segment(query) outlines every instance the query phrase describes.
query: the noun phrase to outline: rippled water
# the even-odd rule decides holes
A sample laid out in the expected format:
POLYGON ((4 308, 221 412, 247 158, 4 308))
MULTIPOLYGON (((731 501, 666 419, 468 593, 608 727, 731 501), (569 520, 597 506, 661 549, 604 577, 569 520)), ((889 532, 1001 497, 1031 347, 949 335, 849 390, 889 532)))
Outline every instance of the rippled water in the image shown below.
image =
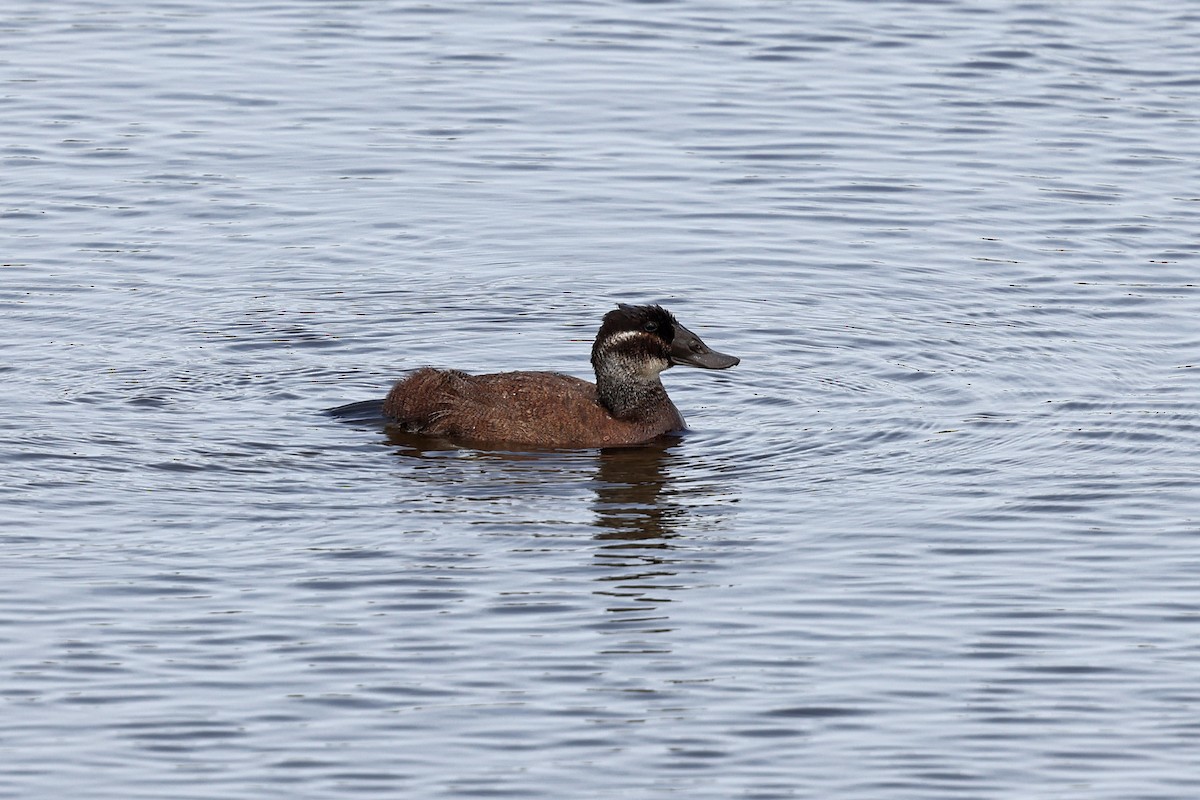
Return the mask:
POLYGON ((1 305, 0 346, 0 797, 300 797, 1195 798, 1198 794, 1200 611, 1200 372, 1200 13, 1188 3, 718 2, 122 4, 10 2, 0 14, 1 305), (671 370, 665 382, 694 430, 686 438, 639 450, 520 454, 455 449, 328 418, 322 408, 381 396, 405 370, 428 363, 474 370, 555 369, 583 376, 598 318, 616 301, 663 302, 713 346, 744 359, 729 373, 671 370))

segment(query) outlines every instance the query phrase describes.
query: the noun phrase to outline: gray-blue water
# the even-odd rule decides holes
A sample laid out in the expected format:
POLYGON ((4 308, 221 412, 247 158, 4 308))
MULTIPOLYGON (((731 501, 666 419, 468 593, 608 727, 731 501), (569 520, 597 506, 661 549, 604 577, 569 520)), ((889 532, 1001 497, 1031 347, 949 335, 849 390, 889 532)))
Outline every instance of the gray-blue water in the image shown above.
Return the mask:
POLYGON ((449 2, 6 1, 0 20, 0 798, 726 798, 1191 800, 1200 794, 1200 11, 1189 2, 449 2), (744 359, 727 373, 672 369, 664 381, 694 430, 686 438, 639 450, 512 454, 391 440, 376 426, 331 421, 320 409, 381 396, 406 370, 426 364, 474 370, 549 369, 585 376, 598 319, 615 302, 663 302, 714 347, 744 359))

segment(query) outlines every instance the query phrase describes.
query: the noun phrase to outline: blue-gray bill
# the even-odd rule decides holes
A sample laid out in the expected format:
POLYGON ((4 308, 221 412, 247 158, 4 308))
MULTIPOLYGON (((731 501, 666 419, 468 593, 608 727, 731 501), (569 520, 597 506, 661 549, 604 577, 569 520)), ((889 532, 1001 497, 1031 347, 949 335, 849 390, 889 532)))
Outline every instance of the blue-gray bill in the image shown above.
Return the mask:
POLYGON ((740 363, 740 359, 711 349, 694 333, 676 322, 675 333, 671 347, 671 364, 694 366, 707 369, 727 369, 740 363))

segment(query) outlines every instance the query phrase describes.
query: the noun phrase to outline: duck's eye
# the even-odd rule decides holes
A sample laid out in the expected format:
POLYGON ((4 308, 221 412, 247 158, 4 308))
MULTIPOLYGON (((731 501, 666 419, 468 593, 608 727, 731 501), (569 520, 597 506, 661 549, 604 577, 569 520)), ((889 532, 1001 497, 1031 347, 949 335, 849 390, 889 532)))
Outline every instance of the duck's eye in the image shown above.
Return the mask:
POLYGON ((645 331, 650 332, 655 332, 658 328, 658 324, 654 321, 647 321, 643 327, 645 331))

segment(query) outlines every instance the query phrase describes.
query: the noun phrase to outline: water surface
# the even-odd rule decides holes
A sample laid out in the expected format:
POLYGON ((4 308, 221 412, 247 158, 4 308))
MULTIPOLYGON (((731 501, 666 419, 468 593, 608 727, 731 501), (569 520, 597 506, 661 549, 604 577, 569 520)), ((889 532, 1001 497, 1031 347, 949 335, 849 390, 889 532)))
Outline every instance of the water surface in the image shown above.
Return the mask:
POLYGON ((1197 796, 1200 489, 1197 485, 1200 207, 1200 16, 1186 3, 585 2, 565 4, 338 2, 10 3, 0 17, 0 168, 3 172, 0 361, 0 797, 399 797, 978 798, 1190 799, 1197 796), (381 396, 403 371, 427 364, 472 370, 549 369, 584 376, 598 319, 616 302, 663 302, 713 347, 743 358, 733 371, 670 370, 664 378, 692 433, 645 449, 530 454, 471 450, 332 421, 321 409, 381 396))

